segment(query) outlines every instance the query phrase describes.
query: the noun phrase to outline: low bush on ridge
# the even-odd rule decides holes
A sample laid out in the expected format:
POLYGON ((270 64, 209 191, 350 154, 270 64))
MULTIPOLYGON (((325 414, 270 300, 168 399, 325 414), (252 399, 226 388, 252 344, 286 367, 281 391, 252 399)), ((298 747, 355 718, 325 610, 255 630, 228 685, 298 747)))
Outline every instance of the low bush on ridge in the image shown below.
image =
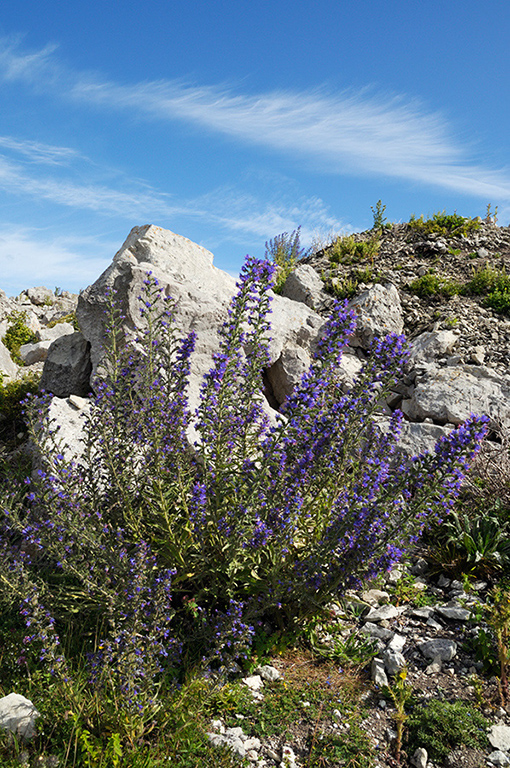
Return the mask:
POLYGON ((371 418, 381 397, 399 375, 407 358, 403 337, 392 335, 375 341, 356 383, 344 394, 335 372, 356 319, 341 301, 326 324, 313 363, 287 402, 275 426, 270 425, 261 395, 261 370, 268 366, 269 316, 274 265, 248 258, 241 276, 210 372, 204 378, 198 412, 190 414, 186 394, 194 335, 180 339, 173 322, 172 302, 149 275, 140 302, 140 329, 137 339, 122 338, 120 313, 111 294, 103 377, 94 382, 95 397, 85 422, 83 454, 71 460, 48 416, 48 401, 36 397, 30 406, 32 435, 41 455, 41 466, 22 490, 5 484, 0 516, 0 580, 3 602, 20 609, 29 630, 25 642, 37 644, 40 658, 70 691, 78 663, 87 670, 83 689, 103 697, 100 712, 108 701, 124 743, 136 743, 137 721, 150 722, 161 706, 157 691, 165 675, 176 678, 194 667, 225 670, 246 652, 256 632, 269 626, 280 632, 297 627, 345 589, 392 566, 420 532, 426 518, 450 511, 466 470, 485 433, 486 419, 474 416, 437 443, 435 451, 404 462, 396 452, 402 414, 393 414, 388 431, 382 434, 371 418), (191 451, 187 438, 193 423, 199 438, 191 451), (73 638, 63 652, 59 637, 73 638))

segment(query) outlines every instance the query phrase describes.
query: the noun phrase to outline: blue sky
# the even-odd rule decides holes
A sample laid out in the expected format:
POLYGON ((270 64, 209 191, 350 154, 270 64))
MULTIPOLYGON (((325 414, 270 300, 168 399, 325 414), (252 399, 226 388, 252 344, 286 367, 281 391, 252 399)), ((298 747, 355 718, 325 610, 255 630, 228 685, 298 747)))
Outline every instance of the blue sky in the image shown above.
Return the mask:
POLYGON ((0 18, 0 286, 10 295, 35 284, 77 290, 96 280, 134 225, 155 223, 194 240, 215 253, 215 265, 236 274, 246 253, 263 257, 265 240, 301 225, 305 243, 328 234, 366 229, 372 225, 371 207, 381 198, 389 220, 398 221, 444 209, 471 216, 484 215, 488 203, 499 206, 499 224, 510 221, 510 6, 507 0, 372 0, 152 0, 124 2, 117 0, 3 0, 0 18))

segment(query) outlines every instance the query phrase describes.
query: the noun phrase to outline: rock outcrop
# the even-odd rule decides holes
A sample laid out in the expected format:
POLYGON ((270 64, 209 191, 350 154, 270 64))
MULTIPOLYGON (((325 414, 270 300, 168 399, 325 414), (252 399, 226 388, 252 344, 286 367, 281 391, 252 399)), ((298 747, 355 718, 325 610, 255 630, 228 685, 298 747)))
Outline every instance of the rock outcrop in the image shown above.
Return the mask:
MULTIPOLYGON (((486 307, 483 298, 464 295, 421 297, 411 291, 412 283, 434 266, 447 280, 465 280, 485 262, 492 269, 510 268, 510 231, 487 222, 475 233, 443 243, 442 238, 417 236, 407 225, 396 225, 379 233, 380 249, 364 279, 371 276, 371 282, 360 283, 350 303, 358 316, 357 328, 338 371, 345 388, 351 385, 366 357, 366 351, 374 337, 390 332, 405 333, 411 341, 410 367, 381 408, 379 424, 386 428, 391 411, 401 407, 405 416, 400 445, 407 454, 432 449, 437 439, 474 412, 489 414, 494 426, 510 424, 510 319, 486 307)), ((20 353, 27 367, 18 369, 0 340, 0 370, 8 381, 26 370, 43 370, 41 386, 58 397, 85 396, 92 390, 94 374, 101 362, 107 289, 115 291, 126 333, 136 335, 142 326, 138 298, 149 270, 158 281, 162 289, 175 300, 175 320, 182 336, 194 330, 198 339, 192 360, 189 397, 192 410, 198 405, 201 379, 211 366, 213 354, 218 349, 218 330, 227 317, 227 308, 235 290, 235 279, 214 266, 211 252, 183 237, 153 225, 134 228, 106 271, 79 296, 77 309, 80 332, 65 322, 78 297, 62 292, 57 296, 43 288, 29 289, 13 300, 0 291, 0 338, 6 331, 9 315, 16 310, 24 310, 27 324, 36 332, 39 342, 23 346, 20 353)), ((337 280, 351 278, 354 268, 351 264, 331 264, 327 249, 305 259, 288 278, 281 296, 273 296, 271 320, 270 364, 265 373, 267 410, 278 409, 310 364, 314 346, 334 300, 325 289, 333 273, 337 280)), ((359 242, 373 238, 373 232, 354 236, 359 242)))
MULTIPOLYGON (((93 373, 101 362, 102 344, 104 338, 106 290, 113 290, 124 317, 123 325, 127 333, 135 334, 143 325, 139 310, 139 299, 148 271, 158 281, 165 294, 173 298, 175 321, 182 336, 194 331, 196 335, 196 347, 192 358, 189 396, 191 408, 197 407, 202 376, 211 368, 213 354, 218 348, 218 330, 227 318, 227 309, 235 290, 235 279, 213 266, 213 255, 202 247, 181 236, 155 226, 147 226, 134 228, 106 271, 79 296, 77 314, 82 334, 90 344, 90 353, 93 373)), ((310 363, 313 344, 324 321, 320 316, 304 304, 277 296, 272 303, 270 352, 271 364, 267 372, 267 379, 272 390, 273 402, 280 404, 290 392, 310 363)))

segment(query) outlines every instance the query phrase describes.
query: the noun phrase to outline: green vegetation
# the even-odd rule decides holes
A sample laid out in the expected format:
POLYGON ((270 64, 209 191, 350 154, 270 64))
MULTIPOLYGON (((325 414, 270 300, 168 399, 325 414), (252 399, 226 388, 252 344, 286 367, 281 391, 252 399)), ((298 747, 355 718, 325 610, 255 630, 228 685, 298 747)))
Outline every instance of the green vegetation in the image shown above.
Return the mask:
POLYGON ((463 217, 456 213, 448 214, 444 211, 435 213, 430 219, 425 219, 423 215, 418 218, 412 215, 408 225, 415 231, 424 235, 434 234, 435 233, 447 238, 465 235, 480 228, 480 222, 474 219, 463 217))
POLYGON ((373 215, 373 225, 372 229, 379 231, 385 228, 390 228, 391 224, 387 222, 387 220, 384 214, 386 209, 386 205, 383 205, 381 199, 379 199, 376 204, 375 208, 371 206, 371 210, 373 215))
POLYGON ((485 304, 501 314, 510 314, 510 277, 503 268, 499 270, 487 264, 475 271, 471 279, 465 283, 443 278, 435 274, 433 270, 415 280, 408 286, 408 290, 421 298, 440 297, 450 298, 455 295, 482 296, 485 304))
POLYGON ((409 291, 421 298, 426 298, 439 296, 448 297, 461 293, 462 289, 462 285, 456 281, 443 279, 439 277, 431 271, 413 281, 409 286, 409 291))
POLYGON ((510 650, 509 646, 510 638, 510 590, 498 586, 493 589, 489 600, 484 607, 484 617, 493 635, 497 651, 500 701, 503 708, 509 704, 509 680, 510 650))
POLYGON ((304 630, 303 634, 310 648, 318 657, 333 660, 344 669, 361 668, 366 666, 377 653, 377 647, 372 639, 360 634, 356 628, 345 627, 342 622, 325 621, 320 617, 315 617, 304 630))
POLYGON ((34 343, 38 340, 37 335, 26 325, 27 317, 27 312, 15 309, 8 317, 9 325, 5 334, 2 340, 5 345, 11 354, 13 361, 22 366, 24 364, 19 355, 20 347, 26 344, 34 343))
POLYGON ((47 328, 51 328, 61 323, 69 323, 73 325, 76 332, 80 330, 75 310, 70 313, 57 319, 51 321, 47 324, 47 328))
POLYGON ((400 765, 404 730, 404 725, 408 718, 406 711, 406 706, 413 696, 413 689, 407 682, 407 669, 403 668, 396 676, 392 685, 388 685, 387 689, 395 707, 395 712, 393 715, 396 727, 395 754, 396 765, 400 765))
POLYGON ((369 267, 362 270, 354 270, 348 276, 342 277, 333 276, 326 280, 326 290, 339 299, 351 299, 357 294, 360 284, 364 283, 375 282, 379 279, 379 274, 369 267))
POLYGON ((433 560, 441 563, 442 567, 453 571, 458 574, 468 574, 480 576, 487 576, 508 569, 510 562, 510 521, 507 516, 509 511, 498 514, 481 509, 477 512, 463 513, 452 511, 435 532, 435 543, 433 549, 433 560))
POLYGON ((498 312, 504 314, 510 314, 510 277, 506 272, 504 266, 501 270, 491 267, 488 263, 486 265, 476 270, 472 278, 465 286, 464 291, 465 295, 485 295, 485 304, 498 312))
POLYGON ((488 722, 478 710, 472 706, 461 701, 451 702, 436 699, 413 707, 407 722, 407 753, 412 754, 417 747, 424 747, 427 751, 430 759, 441 765, 448 754, 456 748, 463 745, 467 747, 480 748, 486 750, 490 747, 486 733, 488 722))
POLYGON ((309 251, 301 247, 300 242, 300 226, 290 234, 286 232, 276 236, 265 244, 266 250, 265 258, 277 265, 276 278, 273 289, 275 293, 280 294, 287 279, 290 274, 295 268, 299 260, 305 258, 309 251))
POLYGON ((26 425, 24 421, 23 412, 24 407, 22 404, 28 394, 36 394, 38 390, 38 386, 40 375, 28 373, 21 378, 10 382, 4 383, 3 378, 0 373, 0 442, 7 443, 13 446, 17 441, 17 435, 22 432, 25 437, 26 433, 26 425))
POLYGON ((356 240, 353 235, 346 235, 348 236, 338 237, 328 250, 330 262, 333 264, 350 264, 355 261, 364 260, 369 260, 373 263, 374 259, 377 255, 380 245, 379 241, 375 236, 367 240, 356 240))
POLYGON ((387 589, 390 595, 390 602, 397 606, 408 603, 411 603, 417 607, 433 605, 437 602, 437 598, 425 589, 419 588, 416 584, 415 578, 409 573, 404 573, 394 585, 388 585, 387 589))

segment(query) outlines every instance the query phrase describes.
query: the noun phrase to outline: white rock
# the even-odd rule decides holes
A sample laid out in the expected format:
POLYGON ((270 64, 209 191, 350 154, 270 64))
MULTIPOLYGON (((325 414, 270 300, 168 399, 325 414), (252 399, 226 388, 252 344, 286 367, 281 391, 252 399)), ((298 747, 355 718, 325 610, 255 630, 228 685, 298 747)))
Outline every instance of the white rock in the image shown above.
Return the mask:
POLYGON ((51 339, 43 341, 22 345, 19 350, 19 356, 27 366, 29 366, 36 363, 45 361, 48 354, 48 350, 52 343, 51 339))
POLYGON ((400 653, 402 652, 405 646, 407 639, 405 636, 395 633, 388 644, 387 648, 392 651, 400 653))
POLYGON ((58 440, 62 442, 63 454, 66 460, 79 459, 83 455, 85 447, 84 438, 85 435, 84 426, 85 419, 88 414, 90 406, 87 404, 79 410, 66 399, 54 397, 51 401, 48 411, 48 418, 59 426, 57 436, 58 440))
MULTIPOLYGON (((180 333, 186 336, 191 330, 196 333, 197 341, 191 361, 191 374, 188 394, 192 411, 198 406, 202 375, 210 369, 212 357, 219 345, 218 330, 226 319, 228 306, 236 289, 234 278, 213 266, 211 253, 204 248, 181 236, 153 225, 147 225, 133 229, 107 269, 94 284, 81 293, 78 301, 77 316, 82 332, 91 345, 91 359, 94 372, 101 360, 105 320, 104 316, 105 290, 114 286, 118 290, 116 296, 124 314, 126 327, 136 331, 142 327, 138 300, 147 272, 151 271, 166 293, 175 300, 175 321, 180 333)), ((311 349, 324 322, 320 316, 303 304, 280 296, 275 296, 271 305, 271 328, 269 350, 271 361, 267 376, 277 402, 281 403, 290 393, 311 361, 311 349)))
POLYGON ((15 379, 17 375, 18 371, 18 366, 12 359, 9 351, 0 340, 0 373, 5 375, 6 379, 15 379))
POLYGON ((281 678, 281 672, 273 666, 269 665, 265 665, 257 668, 256 673, 264 680, 271 682, 275 681, 281 678))
POLYGON ((411 764, 417 768, 426 768, 428 760, 428 754, 426 749, 421 747, 416 749, 411 759, 411 764))
POLYGON ((379 658, 373 658, 371 666, 371 677, 374 684, 379 687, 382 688, 388 685, 388 681, 385 670, 385 665, 383 660, 379 658))
POLYGON ((427 619, 431 617, 434 612, 434 608, 430 606, 422 606, 424 607, 414 608, 411 611, 411 616, 421 619, 427 619))
POLYGON ((263 681, 261 675, 255 675, 249 676, 245 678, 242 678, 242 682, 249 688, 254 691, 260 691, 263 686, 263 681))
POLYGON ((71 395, 67 398, 67 402, 78 411, 80 411, 90 405, 90 400, 86 398, 80 397, 76 395, 71 395))
POLYGON ((20 694, 15 693, 11 693, 4 697, 0 698, 0 727, 27 740, 31 738, 35 735, 35 721, 40 715, 31 701, 20 694))
POLYGON ((351 345, 367 348, 375 337, 383 337, 390 333, 402 334, 403 326, 403 318, 399 295, 394 285, 390 284, 383 285, 376 284, 361 293, 352 300, 349 305, 358 315, 358 321, 356 330, 350 341, 351 345))
POLYGON ((436 656, 433 660, 431 664, 426 667, 425 672, 428 675, 435 675, 440 673, 442 669, 442 662, 440 657, 436 656))
POLYGON ((327 295, 324 289, 324 282, 314 268, 306 264, 298 264, 294 271, 290 273, 282 289, 281 295, 294 301, 303 303, 313 309, 319 308, 327 295))
POLYGON ((48 305, 52 304, 55 299, 53 291, 43 286, 39 286, 41 287, 36 287, 27 289, 24 293, 29 298, 31 303, 38 306, 48 305))
POLYGON ((245 750, 260 750, 261 746, 261 742, 258 738, 254 737, 250 738, 249 738, 244 741, 244 746, 245 750))
POLYGON ((378 605, 382 603, 387 603, 389 599, 389 594, 387 591, 376 589, 370 589, 363 592, 361 596, 364 601, 372 605, 378 605))
POLYGON ((421 421, 426 418, 431 418, 436 421, 447 422, 457 425, 465 421, 473 411, 490 416, 495 422, 500 421, 503 426, 510 426, 510 378, 502 376, 492 369, 481 366, 459 365, 451 367, 438 368, 432 373, 427 373, 423 380, 419 381, 416 385, 411 398, 402 404, 402 410, 411 419, 421 421))
POLYGON ((74 327, 71 323, 65 322, 59 322, 50 328, 46 327, 42 328, 38 335, 41 341, 53 341, 63 336, 72 334, 76 332, 74 327))
POLYGON ((494 765, 499 766, 510 766, 510 760, 506 754, 500 750, 495 750, 488 756, 487 760, 494 765))
POLYGON ((431 331, 422 333, 414 339, 410 346, 411 351, 410 355, 413 362, 420 361, 432 361, 437 358, 451 353, 459 337, 459 333, 448 330, 442 330, 440 331, 431 331))
POLYGON ((510 751, 510 726, 504 725, 494 725, 489 729, 488 736, 489 742, 496 750, 500 750, 504 752, 510 751))
POLYGON ((404 566, 400 564, 396 564, 386 575, 386 582, 391 584, 395 584, 399 582, 405 572, 404 566))
POLYGON ((380 639, 384 641, 390 641, 394 634, 392 630, 385 628, 371 622, 366 622, 361 629, 362 632, 369 635, 370 637, 374 637, 380 639))
POLYGON ((383 657, 385 668, 389 675, 393 676, 399 673, 406 665, 406 661, 402 653, 388 649, 385 652, 383 657))
POLYGON ((370 610, 368 614, 365 616, 365 620, 371 622, 378 622, 395 618, 401 613, 395 606, 388 604, 375 609, 370 610))

